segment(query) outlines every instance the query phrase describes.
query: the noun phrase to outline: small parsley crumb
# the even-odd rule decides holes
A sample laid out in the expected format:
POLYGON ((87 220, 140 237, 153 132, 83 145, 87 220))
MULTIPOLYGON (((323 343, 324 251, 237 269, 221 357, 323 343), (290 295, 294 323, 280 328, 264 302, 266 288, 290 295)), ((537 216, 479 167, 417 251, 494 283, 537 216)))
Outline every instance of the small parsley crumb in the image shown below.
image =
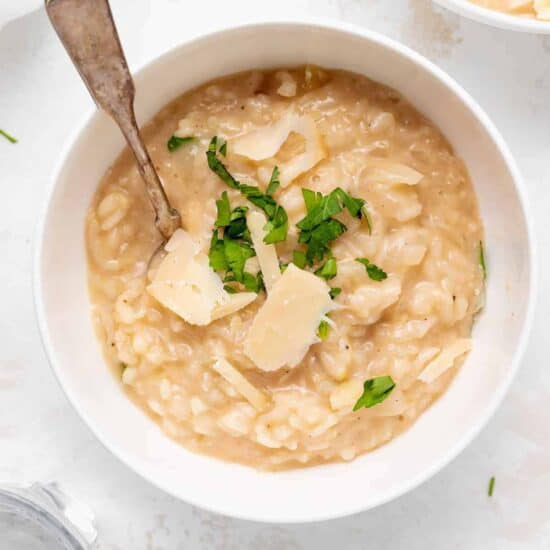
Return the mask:
POLYGON ((486 265, 484 248, 483 241, 479 241, 479 263, 481 267, 483 274, 484 281, 487 277, 487 269, 486 265))
POLYGON ((330 289, 329 294, 332 299, 334 299, 341 293, 342 289, 338 287, 334 287, 330 289))
POLYGON ((388 397, 395 387, 395 383, 391 377, 392 376, 382 376, 370 379, 364 382, 364 391, 354 406, 353 411, 356 411, 364 407, 369 408, 383 402, 388 397))
POLYGON ((223 139, 220 141, 222 141, 221 145, 219 147, 219 152, 222 156, 226 157, 227 155, 227 141, 223 139))
POLYGON ((293 263, 298 267, 301 269, 304 269, 306 265, 306 256, 304 252, 298 250, 294 250, 296 251, 293 251, 293 263))
POLYGON ((18 142, 18 140, 14 137, 5 131, 1 129, 0 130, 0 135, 1 135, 7 139, 10 143, 14 144, 18 142))
POLYGON ((269 195, 273 195, 273 193, 277 190, 280 185, 279 176, 280 175, 279 170, 277 166, 276 165, 273 169, 271 177, 268 185, 266 190, 266 194, 269 195))
POLYGON ((324 320, 320 322, 318 329, 318 334, 319 338, 323 341, 327 340, 329 335, 330 330, 330 326, 329 323, 325 320, 324 320))
POLYGON ((495 484, 495 478, 494 476, 490 478, 490 479, 488 487, 488 496, 490 497, 494 496, 493 495, 495 484))
POLYGON ((356 261, 364 265, 366 269, 368 275, 370 279, 379 282, 385 280, 387 276, 386 272, 374 264, 370 262, 367 258, 357 258, 356 261))
POLYGON ((167 147, 170 152, 174 151, 181 147, 182 145, 194 142, 197 138, 192 136, 184 137, 180 137, 172 135, 167 143, 167 147))
POLYGON ((229 294, 234 294, 238 292, 238 290, 234 287, 230 285, 224 285, 224 290, 229 294))
POLYGON ((336 259, 333 257, 327 260, 324 264, 315 271, 315 275, 316 275, 326 280, 329 280, 333 278, 337 275, 337 264, 336 259))

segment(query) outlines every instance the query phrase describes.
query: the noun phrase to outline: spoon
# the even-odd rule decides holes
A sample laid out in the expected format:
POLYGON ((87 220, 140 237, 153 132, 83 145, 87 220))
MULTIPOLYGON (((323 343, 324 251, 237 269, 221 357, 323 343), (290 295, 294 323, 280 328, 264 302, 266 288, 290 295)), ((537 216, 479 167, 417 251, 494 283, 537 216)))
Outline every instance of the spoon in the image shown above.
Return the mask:
POLYGON ((145 184, 146 190, 156 215, 155 224, 165 240, 169 239, 176 229, 182 226, 179 213, 170 204, 144 144, 135 118, 134 107, 135 87, 120 42, 108 0, 45 0, 46 10, 54 28, 91 94, 97 105, 111 116, 118 125, 135 157, 140 174, 145 184))

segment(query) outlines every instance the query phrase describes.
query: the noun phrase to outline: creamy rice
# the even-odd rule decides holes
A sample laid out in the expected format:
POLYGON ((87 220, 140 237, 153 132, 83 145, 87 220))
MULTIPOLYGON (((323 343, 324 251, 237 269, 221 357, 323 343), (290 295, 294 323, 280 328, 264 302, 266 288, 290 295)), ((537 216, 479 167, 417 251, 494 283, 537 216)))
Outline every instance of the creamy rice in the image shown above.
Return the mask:
POLYGON ((232 153, 232 139, 280 120, 290 112, 312 117, 324 143, 325 158, 273 195, 289 215, 288 239, 275 245, 279 259, 284 263, 292 261, 292 251, 298 248, 296 223, 306 215, 301 187, 327 193, 339 186, 350 194, 366 200, 372 226, 344 211, 338 217, 348 228, 331 246, 339 271, 328 285, 342 289, 330 314, 331 329, 327 340, 313 344, 298 366, 266 372, 259 369, 245 352, 244 343, 253 320, 266 300, 264 290, 249 306, 204 326, 191 325, 158 302, 146 289, 155 271, 147 273, 147 263, 161 241, 153 223, 154 217, 131 155, 126 149, 104 176, 89 211, 86 224, 92 314, 105 355, 130 397, 159 423, 165 432, 191 450, 265 469, 273 469, 352 459, 389 441, 407 427, 446 389, 462 363, 467 346, 454 359, 453 346, 468 342, 475 314, 482 305, 484 274, 479 262, 482 225, 467 170, 438 129, 395 91, 355 74, 311 68, 284 71, 250 72, 214 81, 181 96, 160 111, 144 129, 145 140, 170 200, 182 215, 184 229, 207 254, 216 216, 216 202, 226 190, 232 206, 250 204, 209 169, 204 154, 213 135, 228 139, 226 166, 238 180, 265 188, 274 165, 281 165, 304 150, 303 140, 292 133, 275 158, 254 162, 232 153), (213 367, 214 358, 224 358, 265 396, 266 406, 259 410, 213 367), (390 375, 396 386, 387 399, 374 407, 352 410, 363 388, 364 380, 390 375), (371 166, 402 164, 424 175, 416 186, 390 182, 371 166), (430 363, 451 351, 449 367, 433 379, 421 376, 430 363), (389 275, 382 281, 372 280, 357 259, 366 257, 389 275), (167 140, 174 134, 199 138, 170 153, 167 140))
POLYGON ((535 18, 542 20, 550 20, 550 0, 468 0, 481 6, 498 11, 524 17, 535 18))

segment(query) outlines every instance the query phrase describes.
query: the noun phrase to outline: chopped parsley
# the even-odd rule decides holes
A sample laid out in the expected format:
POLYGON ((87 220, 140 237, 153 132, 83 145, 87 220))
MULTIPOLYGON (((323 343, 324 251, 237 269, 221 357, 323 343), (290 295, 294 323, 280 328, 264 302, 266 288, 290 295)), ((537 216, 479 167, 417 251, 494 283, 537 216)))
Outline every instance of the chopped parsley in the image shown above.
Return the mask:
POLYGON ((341 292, 343 290, 339 287, 334 287, 330 289, 329 294, 331 298, 331 299, 335 299, 341 292))
POLYGON ((294 252, 293 250, 293 263, 298 267, 302 269, 305 268, 307 262, 305 253, 299 250, 295 250, 294 252))
POLYGON ((221 144, 219 147, 219 152, 222 156, 226 157, 227 155, 227 142, 225 139, 221 138, 220 137, 221 144))
POLYGON ((364 391, 354 406, 353 411, 356 411, 364 407, 369 408, 383 402, 388 397, 395 387, 395 384, 391 376, 381 376, 364 381, 364 391))
POLYGON ((484 248, 483 241, 479 241, 479 263, 481 267, 483 274, 483 279, 485 280, 487 276, 487 270, 485 258, 484 248))
POLYGON ((387 278, 387 274, 384 270, 372 263, 366 258, 357 258, 356 261, 364 265, 368 274, 369 278, 375 281, 382 281, 387 278))
POLYGON ((307 212, 306 216, 296 224, 300 231, 299 242, 307 246, 306 255, 307 262, 310 266, 316 261, 323 261, 325 255, 330 252, 329 244, 348 229, 345 225, 333 217, 346 209, 353 217, 362 218, 365 203, 363 199, 354 197, 345 192, 342 188, 338 187, 327 195, 307 189, 302 189, 303 197, 307 212))
POLYGON ((279 170, 277 166, 276 165, 273 169, 271 177, 268 185, 266 190, 266 194, 269 195, 273 195, 273 193, 277 190, 280 185, 279 174, 280 176, 279 170))
POLYGON ((288 229, 288 217, 286 211, 274 199, 271 194, 278 186, 278 171, 277 167, 274 168, 268 188, 268 192, 264 193, 259 187, 250 185, 242 184, 231 175, 224 164, 221 162, 217 156, 218 151, 223 154, 222 149, 226 142, 218 150, 218 139, 215 135, 210 142, 208 150, 206 154, 209 168, 215 173, 230 187, 238 190, 253 204, 264 211, 268 219, 265 229, 266 233, 263 241, 267 244, 272 244, 286 240, 288 229))
POLYGON ((175 151, 183 145, 194 142, 197 138, 192 136, 184 137, 180 137, 172 135, 167 143, 167 147, 170 152, 175 151))
POLYGON ((7 139, 10 143, 14 144, 18 142, 18 140, 14 137, 5 131, 1 129, 0 130, 0 135, 1 135, 7 139))
POLYGON ((315 275, 317 275, 325 280, 329 280, 333 278, 337 275, 337 263, 335 258, 331 257, 320 267, 315 271, 315 275))
MULTIPOLYGON (((246 289, 258 293, 263 287, 263 281, 260 274, 254 275, 246 272, 245 267, 247 260, 256 254, 250 242, 250 236, 246 220, 247 207, 239 206, 232 210, 227 193, 225 191, 216 203, 218 213, 210 245, 209 256, 209 264, 214 271, 224 273, 224 283, 233 282, 240 283, 246 289)), ((225 285, 225 290, 230 293, 239 291, 235 286, 225 285)))
POLYGON ((495 484, 495 478, 494 476, 490 478, 488 488, 488 496, 490 497, 494 496, 493 495, 495 484))
POLYGON ((319 325, 318 330, 318 337, 323 341, 327 340, 329 335, 330 330, 330 326, 328 322, 326 320, 322 320, 319 325))
POLYGON ((215 223, 216 228, 223 227, 227 226, 230 222, 231 210, 227 192, 225 190, 222 194, 222 198, 216 201, 217 217, 215 223))
POLYGON ((238 290, 234 287, 230 285, 224 285, 224 290, 229 294, 234 294, 238 292, 238 290))

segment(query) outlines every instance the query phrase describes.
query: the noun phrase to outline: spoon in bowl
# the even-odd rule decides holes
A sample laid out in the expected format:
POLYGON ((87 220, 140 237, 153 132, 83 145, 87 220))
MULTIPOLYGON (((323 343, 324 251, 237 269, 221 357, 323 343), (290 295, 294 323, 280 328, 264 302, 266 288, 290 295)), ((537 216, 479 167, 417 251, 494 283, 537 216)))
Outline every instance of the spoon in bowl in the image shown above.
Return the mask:
POLYGON ((181 227, 181 216, 170 204, 144 144, 135 118, 134 107, 135 87, 120 42, 108 0, 45 0, 46 10, 54 28, 97 105, 111 116, 118 125, 135 157, 138 169, 145 185, 147 193, 156 215, 155 224, 165 241, 171 237, 175 230, 181 227))

